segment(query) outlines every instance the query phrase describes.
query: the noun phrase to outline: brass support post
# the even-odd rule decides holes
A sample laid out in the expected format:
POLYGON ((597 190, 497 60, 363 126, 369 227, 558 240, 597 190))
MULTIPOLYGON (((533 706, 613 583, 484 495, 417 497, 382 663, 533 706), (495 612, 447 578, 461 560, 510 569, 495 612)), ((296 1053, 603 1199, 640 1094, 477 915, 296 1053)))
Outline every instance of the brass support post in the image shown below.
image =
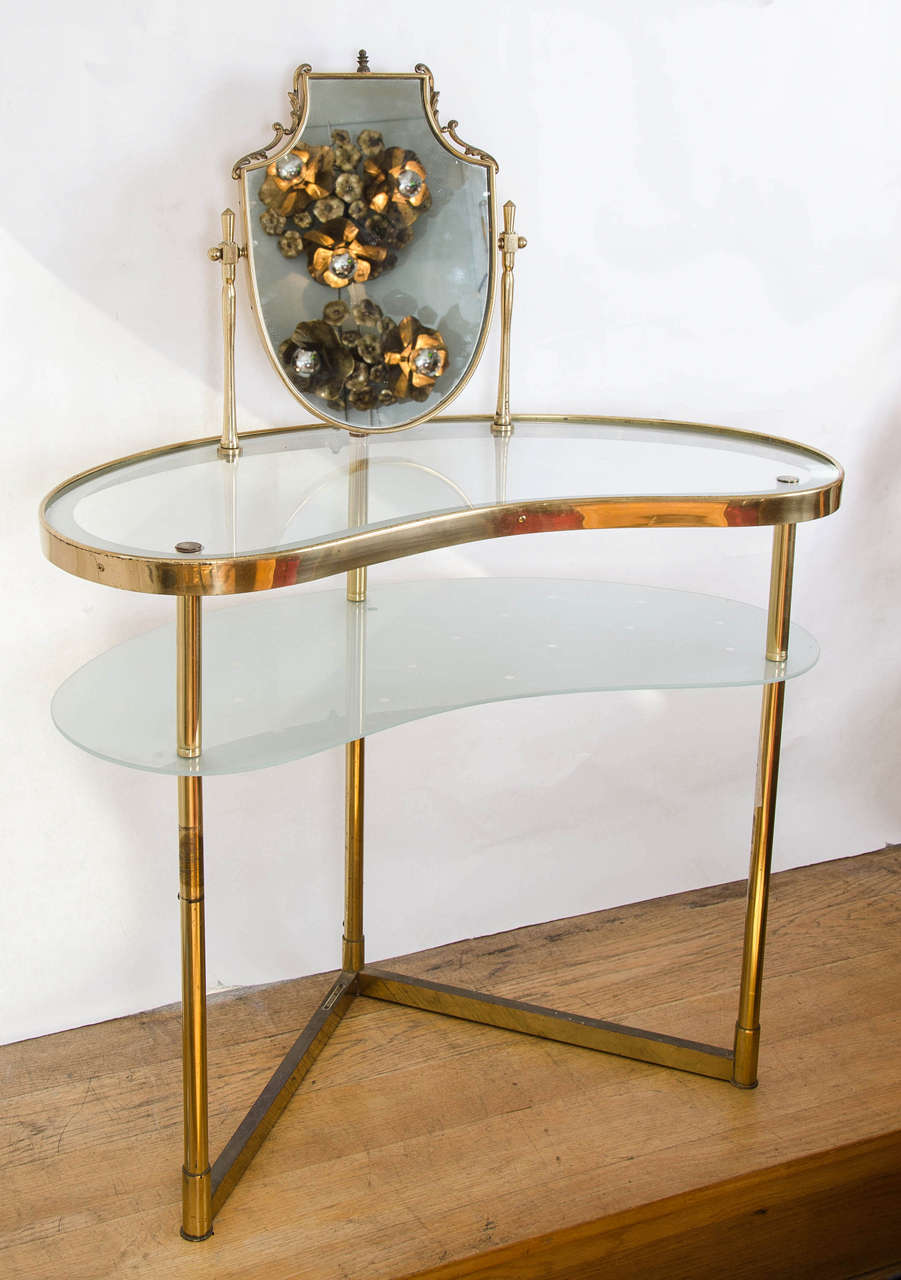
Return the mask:
MULTIPOLYGON (((182 1237, 189 1240, 203 1240, 212 1234, 211 1175, 209 1155, 203 846, 202 778, 195 776, 178 776, 179 850, 179 889, 181 924, 184 1140, 182 1237)), ((179 597, 177 604, 177 712, 178 754, 187 759, 200 755, 201 702, 201 602, 199 597, 179 597)))
POLYGON ((230 208, 221 213, 222 241, 208 250, 209 259, 222 263, 222 291, 221 295, 224 353, 223 421, 220 445, 218 449, 219 456, 233 462, 241 453, 236 425, 235 388, 235 371, 236 271, 239 258, 246 256, 246 249, 238 246, 234 239, 235 215, 230 208))
POLYGON ((503 207, 504 231, 499 234, 498 247, 502 255, 500 361, 497 406, 492 428, 493 434, 510 434, 512 427, 510 411, 510 352, 514 286, 514 272, 516 251, 527 246, 527 239, 514 233, 515 203, 508 200, 503 207))
POLYGON ((509 452, 512 433, 498 430, 493 426, 492 431, 494 435, 495 455, 495 499, 498 504, 506 502, 508 490, 509 452))
POLYGON ((775 526, 772 556, 767 626, 766 659, 776 662, 785 662, 787 657, 796 526, 789 524, 775 526))
POLYGON ((201 677, 202 673, 201 596, 178 596, 177 601, 177 754, 183 758, 197 758, 201 752, 201 677))
MULTIPOLYGON (((785 688, 783 667, 778 680, 763 687, 759 747, 738 1017, 735 1030, 732 1084, 749 1089, 756 1085, 760 1035, 760 1011, 766 925, 785 688)), ((767 659, 783 664, 787 656, 796 525, 778 525, 774 530, 767 629, 767 659)))
MULTIPOLYGON (((365 739, 360 737, 347 743, 345 750, 345 905, 342 941, 342 970, 356 973, 364 964, 363 902, 364 797, 365 783, 365 739)), ((348 572, 346 597, 353 616, 348 618, 347 666, 349 714, 362 729, 365 707, 365 606, 367 591, 367 569, 363 566, 348 572)), ((348 527, 357 528, 366 523, 368 516, 368 443, 365 436, 353 440, 348 485, 348 527)))

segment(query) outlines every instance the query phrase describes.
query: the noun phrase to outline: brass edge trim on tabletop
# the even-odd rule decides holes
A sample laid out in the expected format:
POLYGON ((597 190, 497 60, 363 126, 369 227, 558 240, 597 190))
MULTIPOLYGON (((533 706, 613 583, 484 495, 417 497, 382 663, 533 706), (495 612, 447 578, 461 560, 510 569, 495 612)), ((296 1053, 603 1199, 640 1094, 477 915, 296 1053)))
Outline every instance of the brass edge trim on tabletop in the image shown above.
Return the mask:
MULTIPOLYGON (((563 422, 685 429, 798 449, 837 469, 836 479, 814 489, 786 489, 785 493, 617 497, 613 495, 531 500, 498 504, 415 518, 385 527, 344 535, 326 542, 241 555, 190 559, 132 555, 79 543, 53 529, 46 520, 46 509, 61 492, 88 478, 146 458, 217 442, 218 436, 145 451, 87 470, 61 483, 46 496, 40 507, 42 547, 48 560, 73 575, 117 588, 153 594, 238 594, 313 581, 355 568, 436 549, 504 536, 568 530, 639 527, 704 527, 763 526, 820 519, 838 509, 844 472, 832 458, 816 449, 764 434, 707 424, 649 419, 600 417, 584 415, 516 414, 513 422, 563 422)), ((244 433, 243 440, 318 428, 320 424, 302 424, 296 427, 268 429, 244 433)), ((492 422, 490 414, 450 417, 454 422, 492 422)))
MULTIPOLYGON (((433 419, 457 398, 473 376, 484 351, 493 315, 497 281, 497 229, 495 175, 499 165, 490 155, 462 141, 453 131, 458 122, 454 119, 442 128, 436 116, 437 93, 431 71, 423 64, 418 64, 414 73, 365 73, 367 80, 420 80, 423 106, 428 126, 438 143, 459 161, 486 169, 488 181, 488 284, 484 315, 485 319, 468 365, 458 383, 428 410, 401 424, 381 427, 353 424, 329 414, 301 392, 290 380, 274 349, 263 319, 252 261, 252 232, 247 187, 247 174, 271 163, 293 147, 302 134, 307 121, 309 102, 307 85, 310 80, 359 79, 361 72, 335 73, 312 72, 309 64, 303 64, 295 70, 293 90, 289 95, 292 113, 290 126, 273 123, 275 137, 267 147, 242 158, 232 168, 232 177, 240 181, 241 211, 245 247, 244 256, 251 309, 262 345, 271 364, 290 395, 323 423, 355 434, 380 435, 404 431, 433 419), (448 141, 449 135, 457 146, 448 141)), ((242 433, 241 439, 252 433, 242 433)))

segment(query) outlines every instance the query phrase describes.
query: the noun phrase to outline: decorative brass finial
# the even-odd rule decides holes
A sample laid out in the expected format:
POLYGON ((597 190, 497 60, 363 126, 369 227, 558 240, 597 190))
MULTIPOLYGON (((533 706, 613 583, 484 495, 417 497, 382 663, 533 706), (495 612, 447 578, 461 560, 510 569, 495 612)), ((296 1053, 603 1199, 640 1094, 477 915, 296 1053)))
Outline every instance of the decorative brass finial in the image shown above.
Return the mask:
POLYGON ((527 245, 526 238, 519 235, 514 231, 515 213, 515 203, 508 201, 503 205, 504 229, 498 236, 498 245, 502 258, 500 363, 497 408, 491 431, 497 435, 510 434, 512 430, 509 395, 510 373, 510 342, 513 302, 513 276, 516 252, 527 245))
POLYGON ((246 249, 234 241, 235 215, 230 208, 221 214, 222 241, 208 250, 209 260, 222 263, 222 310, 224 345, 224 376, 223 421, 221 440, 218 450, 219 456, 233 462, 241 453, 236 426, 234 358, 235 340, 235 316, 236 304, 235 283, 237 264, 240 258, 246 256, 246 249))
POLYGON ((356 73, 363 74, 370 73, 370 68, 367 51, 364 48, 358 51, 356 73))

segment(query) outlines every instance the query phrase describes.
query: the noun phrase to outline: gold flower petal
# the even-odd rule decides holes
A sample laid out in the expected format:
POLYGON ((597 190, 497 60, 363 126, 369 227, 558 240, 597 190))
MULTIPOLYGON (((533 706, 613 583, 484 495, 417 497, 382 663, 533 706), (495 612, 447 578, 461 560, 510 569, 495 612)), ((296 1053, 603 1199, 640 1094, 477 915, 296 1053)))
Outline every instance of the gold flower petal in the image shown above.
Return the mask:
POLYGON ((346 303, 340 300, 336 299, 325 304, 323 311, 323 318, 328 324, 336 326, 340 325, 346 317, 348 313, 348 307, 346 303))
POLYGON ((267 208, 260 215, 260 223, 264 232, 268 235, 279 235, 284 231, 286 223, 286 219, 283 215, 279 214, 273 209, 267 208))
POLYGON ((314 274, 319 275, 326 271, 330 263, 332 254, 330 249, 326 248, 317 248, 314 252, 310 266, 314 274))
POLYGON ((379 131, 371 129, 365 129, 357 136, 357 144, 361 151, 365 157, 373 157, 379 154, 382 150, 384 146, 382 135, 379 131))
POLYGON ((322 230, 314 228, 306 232, 303 238, 308 245, 313 244, 330 248, 334 245, 335 241, 333 237, 327 234, 322 230))
POLYGON ((397 227, 399 231, 408 229, 417 219, 420 213, 411 203, 395 191, 391 198, 390 220, 397 227))
POLYGON ((411 205, 420 212, 426 212, 431 206, 431 196, 427 185, 424 182, 422 186, 415 194, 406 198, 411 205))
POLYGON ((395 147, 386 150, 380 158, 381 167, 389 172, 395 169, 399 171, 403 166, 408 156, 413 154, 403 148, 395 147))
POLYGON ((374 263, 384 263, 388 256, 388 250, 382 246, 355 243, 350 247, 355 256, 367 258, 374 263))
POLYGON ((357 324, 374 324, 382 319, 383 314, 380 306, 369 298, 365 298, 353 306, 353 317, 357 324))
POLYGON ((341 174, 336 180, 335 189, 336 196, 348 203, 359 200, 362 194, 363 186, 361 178, 355 173, 346 172, 341 174))
POLYGON ((345 173, 351 173, 355 170, 361 159, 361 153, 359 149, 351 144, 338 144, 334 150, 334 162, 337 168, 345 173))
POLYGON ((299 255, 303 247, 303 243, 302 238, 299 232, 294 230, 289 230, 284 233, 278 241, 279 247, 283 255, 289 258, 295 258, 299 255))
POLYGON ((315 201, 312 206, 312 213, 321 223, 326 224, 340 218, 344 212, 344 206, 342 200, 335 196, 327 196, 315 201))

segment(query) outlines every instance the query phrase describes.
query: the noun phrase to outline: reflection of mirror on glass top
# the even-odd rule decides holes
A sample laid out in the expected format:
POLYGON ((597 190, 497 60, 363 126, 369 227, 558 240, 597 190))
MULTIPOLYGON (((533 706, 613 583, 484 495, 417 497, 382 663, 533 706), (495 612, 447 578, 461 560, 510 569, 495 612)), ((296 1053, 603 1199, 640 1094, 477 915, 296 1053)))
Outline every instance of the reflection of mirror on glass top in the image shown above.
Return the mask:
POLYGON ((355 997, 365 996, 752 1087, 757 1083, 763 955, 785 682, 816 662, 816 642, 789 622, 796 526, 833 513, 840 501, 842 468, 818 450, 755 433, 690 423, 509 413, 510 338, 517 235, 511 201, 496 231, 493 159, 438 122, 432 74, 421 64, 412 74, 373 75, 362 51, 355 73, 295 72, 290 122, 232 169, 242 193, 242 233, 231 209, 222 214, 223 238, 209 255, 221 264, 225 382, 221 436, 170 445, 86 471, 53 489, 40 510, 44 551, 59 568, 107 586, 176 597, 174 626, 122 644, 68 677, 53 701, 53 718, 66 737, 98 757, 145 771, 177 775, 182 969, 184 1130, 182 1235, 206 1240, 218 1213, 355 997), (363 925, 365 737, 451 708, 576 691, 735 687, 745 683, 763 686, 748 893, 736 1018, 726 1048, 382 970, 365 963, 363 925), (340 942, 341 972, 220 1154, 210 1162, 208 1124, 202 777, 279 765, 342 744, 345 751, 344 923, 340 942), (673 590, 599 582, 482 578, 440 583, 367 581, 368 567, 432 549, 546 531, 692 527, 773 529, 768 608, 673 590), (234 353, 237 271, 243 257, 263 345, 284 384, 318 422, 237 434, 234 353), (496 413, 431 420, 463 388, 483 349, 493 301, 496 256, 502 270, 500 362, 496 413), (268 591, 346 574, 340 592, 298 593, 217 613, 203 627, 202 597, 268 591))
MULTIPOLYGON (((224 242, 212 251, 223 263, 226 291, 232 286, 237 251, 246 256, 254 310, 267 353, 289 390, 318 418, 362 432, 393 430, 431 418, 462 389, 480 357, 488 328, 495 284, 495 160, 457 138, 454 121, 441 128, 436 116, 437 92, 425 65, 410 74, 373 75, 362 52, 358 72, 322 75, 303 64, 295 73, 289 126, 277 125, 271 144, 238 160, 232 174, 240 181, 245 250, 235 250, 230 212, 223 215, 224 242)), ((231 375, 231 299, 226 300, 227 377, 231 375)), ((234 423, 227 423, 224 449, 235 449, 234 423)))

